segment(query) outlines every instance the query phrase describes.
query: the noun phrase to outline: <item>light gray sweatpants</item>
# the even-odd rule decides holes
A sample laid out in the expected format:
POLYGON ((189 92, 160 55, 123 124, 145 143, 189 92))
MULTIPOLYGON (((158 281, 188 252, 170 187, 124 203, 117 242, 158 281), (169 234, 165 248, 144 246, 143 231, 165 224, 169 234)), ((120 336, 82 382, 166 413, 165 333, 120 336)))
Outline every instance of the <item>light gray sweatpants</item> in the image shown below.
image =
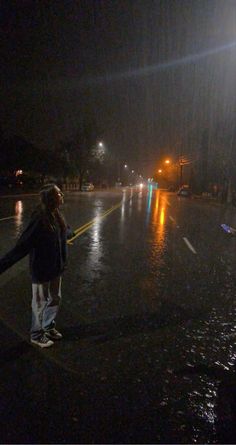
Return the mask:
POLYGON ((44 331, 51 329, 55 326, 55 320, 58 312, 61 299, 61 278, 60 276, 50 281, 43 283, 32 283, 32 314, 31 337, 32 339, 36 339, 40 337, 44 331))

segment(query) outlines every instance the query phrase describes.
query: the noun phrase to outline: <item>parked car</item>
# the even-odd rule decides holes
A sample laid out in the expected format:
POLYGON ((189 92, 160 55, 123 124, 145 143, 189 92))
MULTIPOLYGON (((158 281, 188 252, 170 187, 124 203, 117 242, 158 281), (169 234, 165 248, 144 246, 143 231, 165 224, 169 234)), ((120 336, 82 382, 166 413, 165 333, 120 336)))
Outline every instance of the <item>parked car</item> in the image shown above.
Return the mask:
POLYGON ((94 189, 94 185, 91 183, 84 183, 81 188, 82 191, 93 191, 94 189))
POLYGON ((188 185, 184 185, 182 186, 181 186, 177 193, 178 196, 186 197, 190 197, 192 194, 190 187, 188 185))

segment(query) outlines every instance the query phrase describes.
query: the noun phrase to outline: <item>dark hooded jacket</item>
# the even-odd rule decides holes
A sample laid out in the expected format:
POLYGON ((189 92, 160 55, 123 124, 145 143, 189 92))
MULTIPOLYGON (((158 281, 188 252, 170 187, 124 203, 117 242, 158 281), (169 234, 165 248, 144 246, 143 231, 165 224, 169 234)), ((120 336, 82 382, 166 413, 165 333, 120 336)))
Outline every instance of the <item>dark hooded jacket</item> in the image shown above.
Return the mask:
POLYGON ((2 273, 24 257, 29 254, 30 264, 30 275, 31 273, 33 283, 41 283, 49 281, 61 275, 65 268, 67 257, 67 239, 71 238, 73 234, 69 227, 64 230, 60 227, 58 222, 53 219, 53 223, 49 226, 45 224, 43 214, 39 212, 34 212, 28 225, 21 235, 13 249, 0 259, 0 273, 2 273))

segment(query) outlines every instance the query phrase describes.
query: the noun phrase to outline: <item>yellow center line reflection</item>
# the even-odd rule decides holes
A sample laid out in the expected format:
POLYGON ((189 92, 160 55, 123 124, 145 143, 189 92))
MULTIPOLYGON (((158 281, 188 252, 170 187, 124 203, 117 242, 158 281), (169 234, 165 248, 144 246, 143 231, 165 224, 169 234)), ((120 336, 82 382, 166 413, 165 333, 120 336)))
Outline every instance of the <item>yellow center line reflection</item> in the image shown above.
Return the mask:
POLYGON ((165 219, 165 211, 164 207, 162 207, 160 215, 160 225, 164 225, 165 219))
POLYGON ((71 239, 67 241, 67 244, 72 245, 74 240, 78 237, 82 235, 84 232, 88 230, 101 219, 106 217, 107 216, 122 205, 122 201, 117 204, 113 206, 102 214, 98 216, 97 216, 87 223, 80 227, 74 231, 75 235, 71 239))
POLYGON ((167 202, 163 198, 158 190, 156 194, 155 199, 153 215, 153 221, 155 224, 156 229, 156 233, 155 237, 159 247, 163 245, 165 233, 166 215, 167 202))

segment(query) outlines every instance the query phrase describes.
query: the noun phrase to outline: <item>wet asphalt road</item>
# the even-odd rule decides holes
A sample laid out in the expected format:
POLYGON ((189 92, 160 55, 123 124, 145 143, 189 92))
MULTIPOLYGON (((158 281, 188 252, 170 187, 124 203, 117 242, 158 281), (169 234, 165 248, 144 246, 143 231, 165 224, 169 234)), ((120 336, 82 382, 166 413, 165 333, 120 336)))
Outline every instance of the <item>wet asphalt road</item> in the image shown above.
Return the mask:
MULTIPOLYGON (((69 247, 69 263, 63 279, 63 303, 57 324, 64 336, 64 340, 45 352, 28 344, 31 292, 27 258, 23 260, 0 277, 1 392, 0 439, 3 443, 234 443, 236 439, 231 412, 235 403, 236 324, 235 319, 235 266, 236 238, 226 235, 219 227, 224 222, 236 227, 236 210, 197 199, 186 199, 167 192, 125 189, 121 190, 66 194, 63 212, 73 229, 78 229, 78 236, 69 247)), ((0 198, 0 248, 2 254, 11 247, 37 202, 37 196, 0 198)))

